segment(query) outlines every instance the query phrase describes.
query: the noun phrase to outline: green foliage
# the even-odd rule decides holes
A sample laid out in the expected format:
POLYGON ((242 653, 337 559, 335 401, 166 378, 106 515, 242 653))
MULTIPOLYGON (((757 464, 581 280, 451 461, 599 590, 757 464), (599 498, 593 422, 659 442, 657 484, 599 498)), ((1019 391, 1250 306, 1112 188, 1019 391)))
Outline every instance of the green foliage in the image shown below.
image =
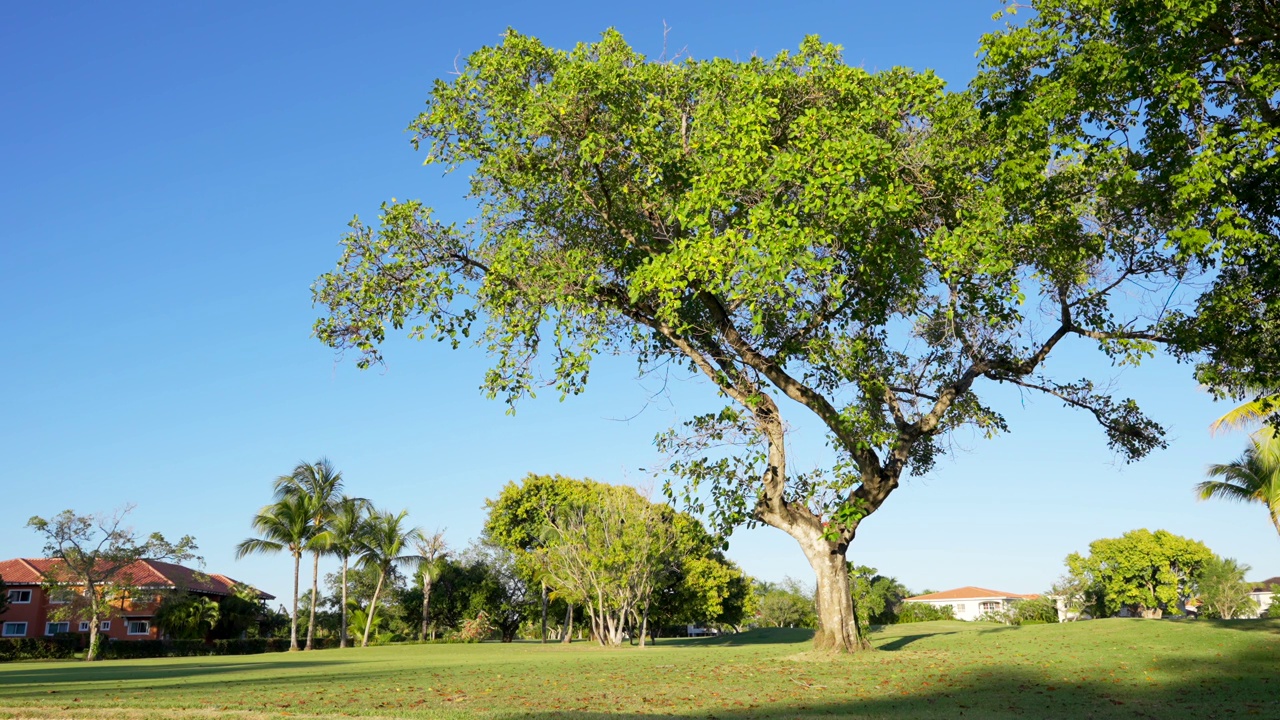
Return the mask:
POLYGON ((79 647, 82 638, 68 634, 62 634, 52 637, 0 638, 0 662, 6 662, 22 660, 48 660, 72 658, 79 647))
POLYGON ((1120 538, 1102 539, 1091 542, 1089 556, 1073 553, 1065 559, 1070 572, 1085 584, 1094 600, 1093 615, 1101 617, 1115 614, 1124 609, 1145 617, 1159 617, 1164 614, 1180 615, 1179 601, 1191 598, 1192 580, 1215 555, 1202 543, 1161 530, 1152 533, 1144 528, 1126 533, 1120 538))
POLYGON ((156 609, 153 620, 163 633, 176 640, 203 640, 208 637, 218 622, 221 608, 218 602, 206 597, 193 595, 185 592, 166 596, 156 609))
MULTIPOLYGON (((1273 599, 1273 602, 1269 606, 1265 615, 1268 618, 1280 618, 1280 602, 1273 599)), ((1280 589, 1276 589, 1273 585, 1273 592, 1280 595, 1280 589)))
POLYGON ((1150 235, 1167 237, 1183 255, 1218 268, 1211 286, 1199 296, 1195 314, 1174 318, 1169 330, 1182 354, 1207 356, 1197 370, 1198 379, 1218 395, 1245 397, 1253 388, 1280 388, 1280 206, 1275 148, 1280 138, 1280 60, 1272 50, 1280 35, 1272 4, 1255 0, 1032 0, 1026 22, 982 39, 983 71, 974 84, 985 106, 1029 157, 1066 155, 1084 158, 1088 164, 1118 169, 1097 190, 1107 204, 1128 215, 1150 235))
POLYGON ((850 570, 852 594, 859 624, 863 627, 892 624, 897 621, 898 610, 904 599, 910 594, 906 587, 894 578, 880 575, 875 568, 864 566, 856 566, 851 565, 850 570))
POLYGON ((780 584, 766 581, 755 581, 754 588, 756 613, 754 619, 755 625, 766 627, 792 627, 811 628, 817 626, 817 617, 812 593, 797 580, 787 577, 780 584))
POLYGON ((1224 558, 1215 555, 1204 562, 1195 578, 1195 587, 1200 605, 1200 612, 1203 617, 1222 619, 1230 619, 1255 616, 1259 605, 1250 595, 1253 588, 1252 583, 1246 582, 1245 577, 1251 568, 1231 558, 1224 558))
POLYGON ((1269 425, 1255 433, 1250 439, 1250 445, 1238 459, 1228 464, 1214 464, 1209 466, 1208 475, 1213 479, 1199 483, 1196 487, 1196 494, 1200 500, 1216 498, 1240 502, 1255 503, 1266 508, 1273 526, 1280 534, 1280 438, 1269 425))
POLYGON ((928 603, 912 602, 903 602, 899 608, 896 623, 913 623, 955 619, 954 609, 951 605, 937 606, 928 603))
POLYGON ((1058 617, 1056 601, 1046 596, 1018 600, 1000 610, 985 612, 976 619, 985 622, 995 622, 1015 626, 1054 623, 1058 622, 1058 617))
POLYGON ((158 532, 142 539, 123 522, 134 506, 127 506, 115 512, 80 515, 69 509, 50 519, 33 516, 26 524, 45 538, 44 555, 62 561, 51 565, 43 577, 47 593, 64 604, 50 613, 50 618, 84 617, 90 624, 90 643, 85 659, 91 661, 97 657, 99 621, 106 614, 110 600, 129 596, 134 584, 127 568, 142 559, 203 562, 194 553, 198 546, 192 536, 184 536, 176 543, 171 543, 158 532))
POLYGON ((483 641, 493 634, 494 628, 486 612, 481 611, 475 617, 463 621, 457 632, 451 637, 459 642, 470 643, 477 643, 483 641))

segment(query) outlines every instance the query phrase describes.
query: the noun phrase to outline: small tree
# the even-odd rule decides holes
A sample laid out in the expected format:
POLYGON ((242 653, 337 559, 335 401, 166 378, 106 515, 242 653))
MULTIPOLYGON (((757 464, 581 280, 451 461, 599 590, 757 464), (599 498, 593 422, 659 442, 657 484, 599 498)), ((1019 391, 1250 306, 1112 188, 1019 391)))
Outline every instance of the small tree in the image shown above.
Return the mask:
POLYGON ((200 560, 194 553, 198 546, 190 535, 184 536, 175 544, 168 541, 158 532, 142 539, 123 522, 134 507, 130 505, 114 512, 79 515, 69 509, 48 520, 34 515, 27 524, 45 538, 44 554, 61 562, 51 564, 42 579, 54 595, 70 602, 61 612, 71 615, 88 615, 90 631, 89 647, 84 660, 93 661, 97 655, 100 620, 108 611, 111 598, 130 596, 135 583, 129 571, 131 565, 143 559, 176 561, 200 560))
POLYGON ((421 619, 420 638, 425 640, 428 636, 430 625, 430 602, 433 581, 440 576, 443 569, 443 563, 449 552, 443 531, 438 531, 429 536, 423 536, 413 543, 421 561, 418 572, 422 587, 421 619))
POLYGON ((1216 555, 1205 561, 1195 579, 1195 587, 1203 615, 1211 618, 1230 619, 1253 616, 1259 607, 1250 594, 1253 588, 1252 583, 1246 582, 1245 577, 1251 568, 1233 559, 1220 557, 1216 555))
POLYGON ((780 583, 757 581, 754 588, 756 613, 755 622, 759 625, 774 627, 801 627, 810 628, 816 626, 817 618, 813 593, 806 589, 801 582, 793 578, 787 577, 780 583))
POLYGON ((596 639, 603 645, 621 645, 627 621, 639 620, 642 648, 647 630, 648 609, 658 577, 676 543, 674 528, 662 508, 650 502, 630 487, 597 485, 590 501, 560 508, 548 519, 547 528, 550 539, 536 554, 550 584, 565 597, 586 607, 596 639))
POLYGON ((1071 573, 1085 580, 1097 598, 1102 614, 1113 614, 1123 609, 1146 618, 1158 618, 1165 614, 1181 614, 1180 601, 1190 598, 1193 581, 1204 565, 1215 556, 1203 543, 1160 530, 1153 532, 1140 529, 1126 533, 1120 538, 1102 539, 1091 542, 1089 556, 1073 553, 1065 560, 1071 573))
POLYGON ((221 605, 208 597, 195 596, 184 592, 165 597, 156 609, 153 620, 163 633, 175 639, 184 640, 201 640, 209 638, 221 618, 221 605))
POLYGON ((895 623, 898 609, 908 594, 906 587, 894 578, 879 575, 875 568, 864 566, 851 567, 851 589, 853 593, 854 607, 861 628, 865 628, 871 625, 882 625, 895 623))

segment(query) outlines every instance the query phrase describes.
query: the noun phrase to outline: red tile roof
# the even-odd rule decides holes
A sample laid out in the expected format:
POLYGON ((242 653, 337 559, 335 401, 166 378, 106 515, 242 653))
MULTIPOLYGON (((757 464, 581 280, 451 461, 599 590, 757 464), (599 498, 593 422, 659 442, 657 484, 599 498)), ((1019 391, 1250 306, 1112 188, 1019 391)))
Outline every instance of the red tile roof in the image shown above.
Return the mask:
POLYGON ((1008 598, 1031 599, 1038 597, 1038 594, 1022 594, 999 591, 972 586, 967 586, 960 588, 906 598, 906 601, 925 601, 962 600, 992 598, 1008 598))
MULTIPOLYGON (((143 587, 182 589, 206 594, 229 595, 237 581, 224 575, 213 573, 206 573, 177 564, 153 560, 138 560, 120 571, 120 578, 128 584, 143 587)), ((44 582, 45 576, 57 577, 60 560, 37 558, 19 558, 0 562, 0 577, 9 585, 36 585, 44 582)), ((258 591, 262 599, 275 599, 272 595, 258 591)))

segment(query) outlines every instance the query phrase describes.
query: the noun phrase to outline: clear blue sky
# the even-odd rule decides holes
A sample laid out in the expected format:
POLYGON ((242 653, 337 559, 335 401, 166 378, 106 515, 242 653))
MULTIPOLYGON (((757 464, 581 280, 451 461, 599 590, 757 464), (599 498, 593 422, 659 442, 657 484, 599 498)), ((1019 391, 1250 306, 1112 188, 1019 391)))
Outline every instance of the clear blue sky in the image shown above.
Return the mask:
MULTIPOLYGON (((132 501, 138 530, 196 535, 209 567, 286 597, 290 567, 286 557, 233 560, 232 546, 249 534, 248 519, 269 497, 269 482, 299 461, 327 455, 346 475, 350 491, 411 512, 414 521, 462 546, 479 532, 484 499, 530 471, 644 484, 658 459, 651 438, 677 418, 704 409, 709 393, 698 383, 678 383, 666 395, 638 381, 626 359, 601 361, 586 395, 561 403, 551 395, 523 405, 514 418, 479 393, 484 354, 398 340, 389 344, 387 368, 362 373, 311 338, 310 283, 336 262, 338 240, 353 212, 372 217, 380 200, 420 197, 451 219, 468 217, 460 179, 422 168, 403 130, 422 105, 432 80, 451 71, 457 56, 496 41, 507 25, 564 48, 615 25, 642 51, 659 54, 666 22, 668 48, 701 57, 773 54, 813 32, 845 47, 847 61, 875 69, 898 65, 934 69, 957 86, 970 80, 978 36, 994 28, 995 1, 644 3, 22 3, 9 5, 0 32, 0 210, 3 214, 0 301, 6 312, 0 359, 0 445, 6 465, 0 487, 0 557, 37 555, 41 542, 22 525, 33 514, 110 509, 132 501)), ((1205 428, 1221 410, 1191 381, 1189 369, 1161 360, 1119 376, 1120 387, 1170 427, 1172 447, 1134 466, 1117 463, 1088 417, 1041 398, 1000 398, 1014 432, 996 441, 959 437, 964 449, 925 478, 912 479, 864 526, 850 556, 922 589, 972 584, 1022 592, 1042 591, 1061 571, 1062 557, 1096 539, 1139 527, 1168 528, 1254 566, 1257 578, 1280 574, 1275 534, 1260 508, 1194 502, 1191 491, 1207 463, 1228 461, 1243 449, 1244 437, 1209 439, 1205 428)), ((768 528, 734 534, 729 555, 758 577, 811 576, 791 538, 768 528)), ((799 464, 825 460, 816 426, 795 415, 799 464)), ((1084 351, 1056 359, 1061 369, 1092 362, 1084 351)))

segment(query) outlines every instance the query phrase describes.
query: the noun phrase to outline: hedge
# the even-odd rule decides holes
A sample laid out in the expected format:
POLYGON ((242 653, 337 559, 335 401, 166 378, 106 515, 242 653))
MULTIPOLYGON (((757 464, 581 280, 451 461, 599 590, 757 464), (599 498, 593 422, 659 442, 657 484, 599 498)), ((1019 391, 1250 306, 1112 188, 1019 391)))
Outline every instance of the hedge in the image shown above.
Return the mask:
POLYGON ((73 657, 80 644, 80 639, 74 636, 59 635, 52 637, 15 638, 0 638, 0 662, 22 660, 69 659, 73 657))
MULTIPOLYGON (((220 640, 207 642, 197 640, 160 640, 114 641, 103 644, 99 655, 100 659, 128 659, 172 657, 257 654, 288 651, 290 644, 288 638, 258 638, 254 639, 220 640)), ((314 638, 312 648, 321 649, 338 646, 335 638, 314 638)))

